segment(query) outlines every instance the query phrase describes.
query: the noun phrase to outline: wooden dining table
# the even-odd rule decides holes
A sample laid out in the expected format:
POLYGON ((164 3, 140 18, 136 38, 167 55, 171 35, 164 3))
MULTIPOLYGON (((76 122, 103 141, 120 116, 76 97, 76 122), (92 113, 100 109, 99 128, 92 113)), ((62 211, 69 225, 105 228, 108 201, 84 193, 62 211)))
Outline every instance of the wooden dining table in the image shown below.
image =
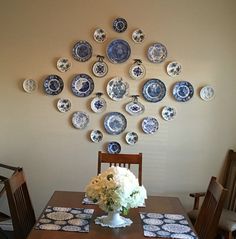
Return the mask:
POLYGON ((181 214, 185 217, 193 231, 194 231, 193 227, 180 201, 177 197, 149 196, 148 197, 145 202, 145 207, 134 208, 129 210, 127 217, 131 219, 134 222, 129 226, 121 228, 115 228, 103 227, 94 223, 94 219, 97 217, 105 214, 97 205, 83 204, 82 201, 85 195, 83 192, 59 191, 55 191, 46 206, 44 210, 45 210, 47 206, 60 207, 83 208, 94 209, 94 211, 89 228, 89 232, 73 232, 63 231, 45 230, 41 230, 34 228, 32 230, 26 239, 79 239, 77 238, 86 239, 141 239, 148 238, 144 236, 142 224, 139 213, 142 212, 149 212, 177 214, 181 214))

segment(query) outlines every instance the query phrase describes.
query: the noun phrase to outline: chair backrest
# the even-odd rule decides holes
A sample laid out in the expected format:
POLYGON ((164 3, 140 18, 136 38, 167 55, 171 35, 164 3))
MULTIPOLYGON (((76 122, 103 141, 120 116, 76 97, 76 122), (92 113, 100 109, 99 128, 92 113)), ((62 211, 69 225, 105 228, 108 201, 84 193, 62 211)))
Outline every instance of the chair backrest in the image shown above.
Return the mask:
POLYGON ((14 230, 14 238, 17 239, 25 239, 36 222, 34 210, 31 202, 23 170, 22 168, 17 171, 8 179, 4 181, 7 197, 11 216, 14 230))
POLYGON ((227 192, 227 190, 217 181, 215 177, 212 177, 209 184, 203 203, 201 207, 197 218, 194 226, 197 233, 200 239, 211 239, 215 238, 217 231, 218 223, 220 218, 227 192))
POLYGON ((130 169, 132 164, 134 164, 138 166, 138 176, 139 184, 142 185, 142 153, 136 154, 114 154, 104 153, 100 151, 98 153, 98 167, 97 174, 101 173, 102 164, 105 163, 105 164, 109 164, 109 166, 116 166, 125 167, 129 169, 130 169))
POLYGON ((236 152, 232 151, 234 150, 229 150, 226 167, 225 175, 223 183, 224 187, 228 189, 228 193, 226 198, 224 208, 225 208, 229 210, 234 211, 236 212, 236 152))

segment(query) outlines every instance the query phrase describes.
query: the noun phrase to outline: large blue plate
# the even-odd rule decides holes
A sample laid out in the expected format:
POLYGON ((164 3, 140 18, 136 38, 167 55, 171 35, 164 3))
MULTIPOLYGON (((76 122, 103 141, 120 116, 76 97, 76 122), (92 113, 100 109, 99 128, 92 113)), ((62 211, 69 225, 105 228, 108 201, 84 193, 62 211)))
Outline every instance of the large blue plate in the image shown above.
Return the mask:
POLYGON ((92 46, 86 41, 80 40, 82 41, 78 41, 74 46, 72 52, 73 58, 78 61, 83 62, 87 61, 88 60, 92 57, 92 46))
POLYGON ((161 80, 157 79, 151 79, 147 81, 146 82, 143 87, 143 91, 142 92, 145 99, 150 102, 158 102, 162 100, 165 97, 166 93, 166 89, 165 85, 161 80))
POLYGON ((85 74, 77 74, 73 79, 71 85, 71 87, 73 94, 79 97, 85 97, 89 95, 93 92, 94 88, 94 83, 92 79, 89 75, 85 74))
POLYGON ((127 61, 130 56, 131 52, 131 49, 129 45, 125 40, 120 39, 116 39, 109 43, 109 44, 107 48, 107 56, 109 60, 113 63, 122 63, 126 61, 127 61))
POLYGON ((110 112, 105 116, 104 123, 104 127, 107 133, 113 135, 117 135, 121 133, 126 129, 127 125, 127 121, 124 115, 118 112, 110 112))
POLYGON ((49 75, 45 80, 43 86, 44 84, 44 89, 47 94, 50 95, 58 95, 62 91, 64 87, 64 83, 62 79, 57 75, 49 75))
POLYGON ((194 92, 194 88, 193 88, 192 84, 186 81, 180 81, 175 84, 173 88, 173 95, 176 100, 181 102, 185 102, 189 100, 193 97, 194 92))

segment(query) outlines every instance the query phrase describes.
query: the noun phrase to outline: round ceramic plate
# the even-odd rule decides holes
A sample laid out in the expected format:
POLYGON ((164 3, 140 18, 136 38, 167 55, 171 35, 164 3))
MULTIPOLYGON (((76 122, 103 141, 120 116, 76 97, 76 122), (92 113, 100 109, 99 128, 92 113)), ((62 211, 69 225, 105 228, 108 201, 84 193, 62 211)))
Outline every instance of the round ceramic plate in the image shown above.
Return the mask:
POLYGON ((110 98, 116 101, 123 99, 124 97, 128 95, 129 91, 129 86, 127 82, 124 82, 122 78, 120 77, 115 77, 108 82, 107 87, 107 93, 110 98))
POLYGON ((129 70, 130 77, 135 80, 137 80, 141 79, 145 76, 146 72, 146 70, 143 64, 138 64, 136 63, 132 65, 129 70))
POLYGON ((121 33, 125 31, 127 28, 127 21, 123 18, 118 18, 114 20, 113 23, 113 29, 117 32, 121 33))
POLYGON ((23 86, 23 90, 24 88, 25 92, 30 93, 34 92, 37 88, 37 84, 36 81, 35 81, 32 79, 26 79, 25 81, 24 79, 23 86))
POLYGON ((142 122, 142 128, 144 132, 148 134, 152 134, 156 132, 158 130, 159 126, 159 124, 156 118, 152 117, 145 117, 142 122))
POLYGON ((81 112, 80 111, 73 113, 72 118, 72 123, 74 127, 78 129, 82 129, 86 128, 87 124, 88 126, 89 121, 89 117, 85 112, 81 112))
POLYGON ((45 79, 44 84, 44 88, 45 92, 49 95, 57 95, 62 92, 62 91, 64 87, 64 83, 62 79, 57 75, 50 75, 45 79))
POLYGON ((145 38, 145 34, 144 34, 143 30, 139 29, 136 29, 132 34, 132 40, 136 43, 142 43, 143 42, 145 38))
POLYGON ((193 97, 194 91, 194 89, 190 82, 184 81, 180 81, 175 84, 173 88, 173 95, 176 100, 180 102, 185 102, 189 100, 193 97))
POLYGON ((133 145, 137 143, 138 141, 138 134, 134 132, 128 132, 126 135, 125 140, 126 138, 126 142, 130 145, 133 145))
POLYGON ((57 68, 60 72, 64 72, 68 71, 71 67, 72 65, 70 61, 69 63, 69 60, 65 58, 59 58, 57 62, 57 68))
POLYGON ((96 61, 93 65, 92 70, 93 74, 97 77, 104 77, 108 72, 108 68, 107 64, 103 61, 96 61))
POLYGON ((103 135, 101 131, 99 130, 92 130, 90 134, 90 137, 93 142, 97 143, 101 141, 102 141, 103 137, 103 135))
POLYGON ((167 74, 172 77, 179 75, 181 72, 182 68, 181 64, 180 64, 177 62, 170 62, 167 66, 167 74))
POLYGON ((155 43, 150 46, 149 46, 147 54, 148 59, 152 62, 155 63, 159 63, 163 62, 166 59, 167 55, 167 50, 165 46, 161 43, 155 43))
POLYGON ((94 84, 93 80, 89 75, 85 74, 77 74, 73 79, 71 85, 71 87, 73 94, 79 97, 85 97, 89 95, 93 92, 94 88, 94 84))
POLYGON ((145 84, 144 83, 142 92, 145 99, 150 102, 158 102, 162 100, 165 97, 166 93, 166 89, 165 85, 161 80, 157 79, 149 79, 151 80, 147 80, 145 84))
POLYGON ((113 135, 117 135, 121 133, 126 129, 127 125, 127 121, 124 115, 118 112, 110 112, 105 116, 104 123, 104 127, 107 133, 113 135))
POLYGON ((100 43, 104 42, 107 38, 106 33, 103 29, 99 28, 95 30, 94 33, 94 37, 95 41, 96 41, 100 43))
POLYGON ((99 113, 103 112, 106 108, 106 104, 107 105, 105 100, 103 98, 99 97, 95 97, 91 102, 91 108, 95 113, 99 113))
POLYGON ((214 96, 214 89, 210 86, 207 86, 203 87, 200 91, 200 95, 201 99, 205 100, 203 101, 208 101, 212 99, 214 96))
POLYGON ((109 143, 107 147, 107 149, 108 153, 112 154, 116 154, 120 153, 121 149, 121 147, 119 143, 114 141, 113 141, 109 143))
POLYGON ((162 110, 162 115, 163 119, 165 119, 167 121, 172 120, 174 119, 176 115, 176 111, 173 107, 165 106, 162 110))
POLYGON ((57 103, 57 107, 60 112, 64 113, 70 110, 71 108, 71 103, 69 99, 59 99, 57 103))
POLYGON ((106 51, 108 59, 113 63, 122 63, 128 60, 130 56, 131 52, 131 49, 129 45, 125 40, 120 39, 116 39, 112 41, 108 44, 107 51, 106 51))
POLYGON ((74 46, 72 52, 73 58, 78 61, 83 62, 87 61, 88 60, 92 57, 92 46, 86 41, 80 40, 82 41, 78 41, 74 46))

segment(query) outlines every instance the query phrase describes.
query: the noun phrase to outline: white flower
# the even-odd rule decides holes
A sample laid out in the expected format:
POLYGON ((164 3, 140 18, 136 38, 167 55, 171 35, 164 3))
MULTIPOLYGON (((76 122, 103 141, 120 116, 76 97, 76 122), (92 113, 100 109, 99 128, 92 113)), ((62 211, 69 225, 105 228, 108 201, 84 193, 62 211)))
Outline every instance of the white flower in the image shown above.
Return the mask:
POLYGON ((100 208, 106 212, 111 211, 119 211, 124 213, 131 208, 135 208, 144 205, 144 202, 147 197, 146 189, 142 186, 139 186, 138 180, 133 173, 129 170, 123 167, 116 167, 112 166, 105 171, 93 178, 87 186, 86 189, 86 195, 95 202, 97 202, 100 208))

